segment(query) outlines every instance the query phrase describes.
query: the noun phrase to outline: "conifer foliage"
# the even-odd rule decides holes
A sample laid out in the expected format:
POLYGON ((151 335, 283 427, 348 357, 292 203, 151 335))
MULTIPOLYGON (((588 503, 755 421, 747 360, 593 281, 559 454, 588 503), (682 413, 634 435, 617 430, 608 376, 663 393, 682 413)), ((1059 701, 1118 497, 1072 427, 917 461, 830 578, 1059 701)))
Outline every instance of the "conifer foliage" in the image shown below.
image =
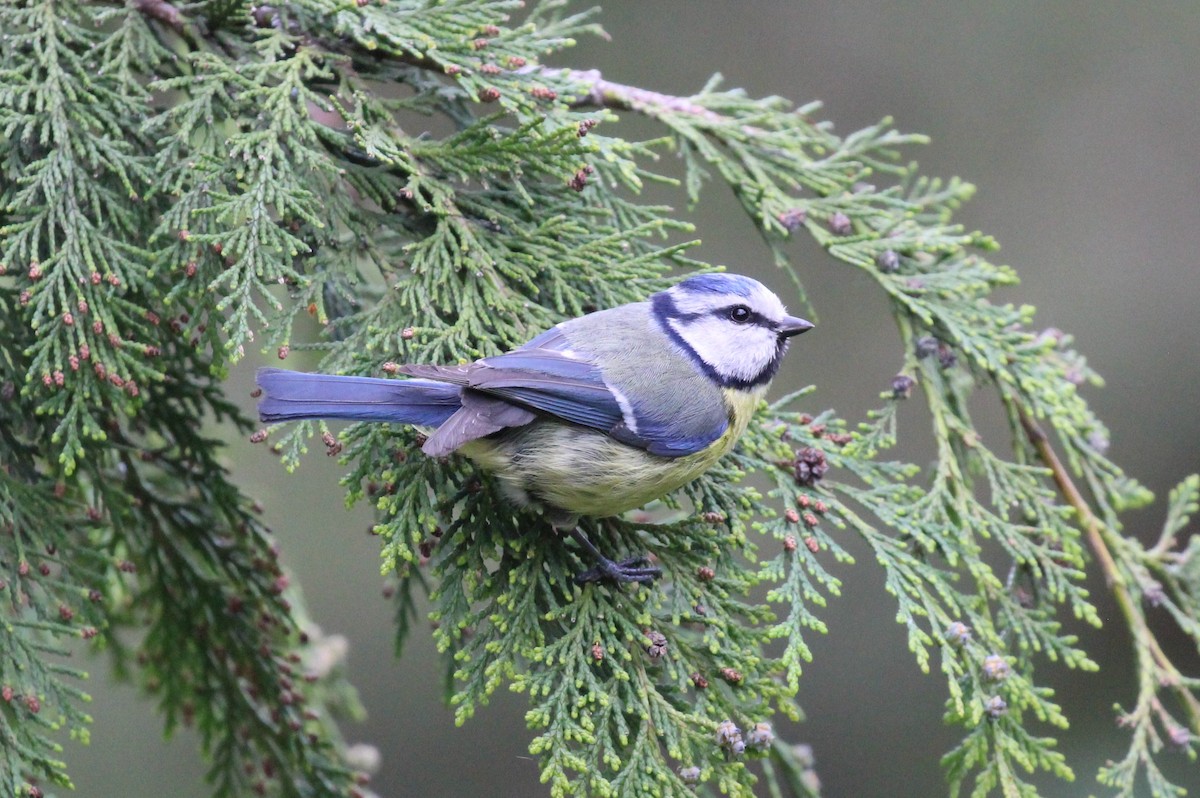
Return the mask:
POLYGON ((586 533, 610 551, 653 552, 665 574, 655 586, 573 585, 587 558, 462 461, 424 458, 416 431, 371 424, 334 431, 315 421, 252 434, 295 463, 315 434, 346 462, 348 500, 374 503, 385 568, 395 575, 399 643, 409 633, 419 591, 429 591, 437 642, 453 674, 450 704, 466 720, 501 686, 527 694, 531 749, 550 795, 816 795, 811 763, 773 732, 772 717, 799 717, 795 697, 824 604, 840 590, 827 565, 850 559, 841 544, 857 535, 873 552, 918 665, 945 675, 946 719, 963 737, 943 761, 952 794, 1034 796, 1036 772, 1074 777, 1054 738, 1068 727, 1042 671, 1098 667, 1061 626, 1064 614, 1099 623, 1081 577, 1099 568, 1122 611, 1137 666, 1136 703, 1118 710, 1131 742, 1098 776, 1112 795, 1176 795, 1160 757, 1195 756, 1200 682, 1166 655, 1149 624, 1156 614, 1200 641, 1200 537, 1185 537, 1200 485, 1192 476, 1171 495, 1163 538, 1150 548, 1122 535, 1118 513, 1150 498, 1105 455, 1105 431, 1075 389, 1095 377, 1061 332, 1033 328, 1033 308, 994 304, 987 297, 1016 274, 987 260, 994 242, 952 222, 971 185, 923 178, 896 151, 921 140, 882 123, 842 138, 813 118, 819 109, 708 85, 686 99, 606 81, 600 73, 544 66, 580 36, 599 32, 590 14, 516 0, 297 0, 290 3, 20 0, 0 5, 0 762, 3 792, 34 797, 71 783, 60 742, 91 733, 77 657, 88 647, 102 651, 157 700, 167 728, 198 728, 215 794, 365 795, 364 777, 347 765, 335 718, 358 708, 323 644, 306 633, 299 593, 279 566, 274 543, 196 420, 229 419, 249 434, 254 428, 224 397, 221 375, 251 347, 318 349, 329 372, 394 375, 396 363, 466 361, 514 346, 561 319, 643 297, 706 265, 687 258, 683 221, 637 199, 665 151, 683 158, 682 198, 727 184, 781 268, 791 272, 788 241, 805 234, 884 293, 900 329, 897 376, 881 375, 880 409, 858 422, 812 407, 806 390, 764 407, 734 453, 651 515, 586 521, 586 533), (886 459, 901 401, 927 402, 937 459, 928 469, 886 459), (1012 441, 984 444, 967 410, 975 394, 993 395, 1008 413, 1012 441), (630 114, 660 125, 661 140, 626 141, 612 123, 630 114), (322 328, 317 344, 292 339, 311 317, 322 328))

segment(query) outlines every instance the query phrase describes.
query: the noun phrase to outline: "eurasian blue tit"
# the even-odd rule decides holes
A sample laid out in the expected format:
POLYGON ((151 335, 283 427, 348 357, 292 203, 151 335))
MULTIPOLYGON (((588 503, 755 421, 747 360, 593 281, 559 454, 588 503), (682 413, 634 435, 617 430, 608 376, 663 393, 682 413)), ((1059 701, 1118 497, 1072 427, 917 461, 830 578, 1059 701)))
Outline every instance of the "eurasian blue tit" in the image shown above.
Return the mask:
POLYGON ((735 445, 776 373, 791 337, 813 328, 810 322, 788 315, 781 300, 754 278, 720 273, 692 276, 646 300, 588 314, 561 323, 515 350, 460 366, 408 365, 398 369, 413 379, 386 379, 262 369, 256 379, 265 392, 258 409, 264 423, 316 418, 404 423, 428 430, 423 452, 433 457, 459 452, 498 477, 505 492, 519 504, 541 506, 556 529, 567 530, 600 564, 578 579, 650 582, 660 572, 640 558, 616 563, 602 556, 576 527, 579 516, 612 516, 644 505, 695 479, 735 445))

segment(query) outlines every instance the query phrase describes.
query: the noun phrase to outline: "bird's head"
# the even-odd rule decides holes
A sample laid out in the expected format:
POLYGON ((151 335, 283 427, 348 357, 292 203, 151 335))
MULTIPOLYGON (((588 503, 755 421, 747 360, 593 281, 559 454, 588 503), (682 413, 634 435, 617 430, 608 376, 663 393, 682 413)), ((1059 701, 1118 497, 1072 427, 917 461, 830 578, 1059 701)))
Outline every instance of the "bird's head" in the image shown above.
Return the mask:
POLYGON ((814 325, 803 319, 788 315, 783 304, 777 296, 756 280, 736 274, 713 273, 693 276, 651 298, 655 318, 669 336, 688 353, 707 374, 724 387, 748 389, 764 385, 774 377, 791 337, 811 329, 814 325))

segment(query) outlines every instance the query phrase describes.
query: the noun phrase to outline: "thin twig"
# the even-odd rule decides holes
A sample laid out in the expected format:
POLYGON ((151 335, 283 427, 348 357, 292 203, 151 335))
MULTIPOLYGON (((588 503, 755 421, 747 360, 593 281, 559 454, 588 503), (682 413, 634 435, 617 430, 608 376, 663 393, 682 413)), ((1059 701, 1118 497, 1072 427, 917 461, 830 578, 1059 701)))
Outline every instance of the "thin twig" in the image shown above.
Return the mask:
POLYGON ((609 108, 615 110, 631 110, 645 112, 662 110, 687 114, 715 124, 727 122, 728 118, 686 98, 662 93, 626 84, 617 83, 604 78, 598 69, 584 70, 565 69, 541 66, 523 69, 548 77, 565 76, 571 81, 587 87, 586 92, 571 105, 575 107, 590 106, 609 108))
POLYGON ((1099 563, 1107 584, 1135 640, 1135 644, 1148 650, 1156 667, 1161 673, 1160 684, 1176 692, 1187 709, 1193 729, 1200 733, 1200 702, 1181 682, 1181 674, 1162 649, 1147 623, 1144 614, 1138 610, 1128 583, 1118 566, 1104 537, 1104 524, 1095 514, 1052 447, 1047 435, 1019 402, 1014 402, 1024 431, 1042 461, 1051 472, 1060 492, 1076 513, 1090 547, 1099 563))
POLYGON ((1128 597, 1127 585, 1101 533, 1102 523, 1093 513, 1089 504, 1077 487, 1051 445, 1047 435, 1018 401, 1016 405, 1022 426, 1042 461, 1050 470, 1061 493, 1075 510, 1082 525, 1089 544, 1099 562, 1109 588, 1128 597))

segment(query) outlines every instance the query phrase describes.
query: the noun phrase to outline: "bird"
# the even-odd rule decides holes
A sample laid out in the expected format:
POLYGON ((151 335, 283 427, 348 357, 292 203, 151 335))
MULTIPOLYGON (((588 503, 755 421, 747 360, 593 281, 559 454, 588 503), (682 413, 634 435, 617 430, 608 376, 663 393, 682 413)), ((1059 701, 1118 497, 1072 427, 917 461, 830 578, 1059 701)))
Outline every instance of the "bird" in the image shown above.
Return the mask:
POLYGON ((736 444, 776 374, 792 337, 814 328, 810 322, 788 314, 782 301, 758 280, 731 272, 694 274, 646 299, 566 320, 513 350, 460 365, 403 365, 397 369, 409 379, 344 376, 266 368, 258 370, 260 420, 270 423, 304 419, 339 419, 412 425, 428 434, 421 448, 429 456, 463 455, 497 477, 503 492, 518 505, 539 507, 556 531, 569 533, 597 564, 574 578, 577 583, 601 581, 650 583, 662 573, 642 556, 616 562, 603 555, 578 528, 580 518, 616 516, 654 501, 700 476, 736 444))

